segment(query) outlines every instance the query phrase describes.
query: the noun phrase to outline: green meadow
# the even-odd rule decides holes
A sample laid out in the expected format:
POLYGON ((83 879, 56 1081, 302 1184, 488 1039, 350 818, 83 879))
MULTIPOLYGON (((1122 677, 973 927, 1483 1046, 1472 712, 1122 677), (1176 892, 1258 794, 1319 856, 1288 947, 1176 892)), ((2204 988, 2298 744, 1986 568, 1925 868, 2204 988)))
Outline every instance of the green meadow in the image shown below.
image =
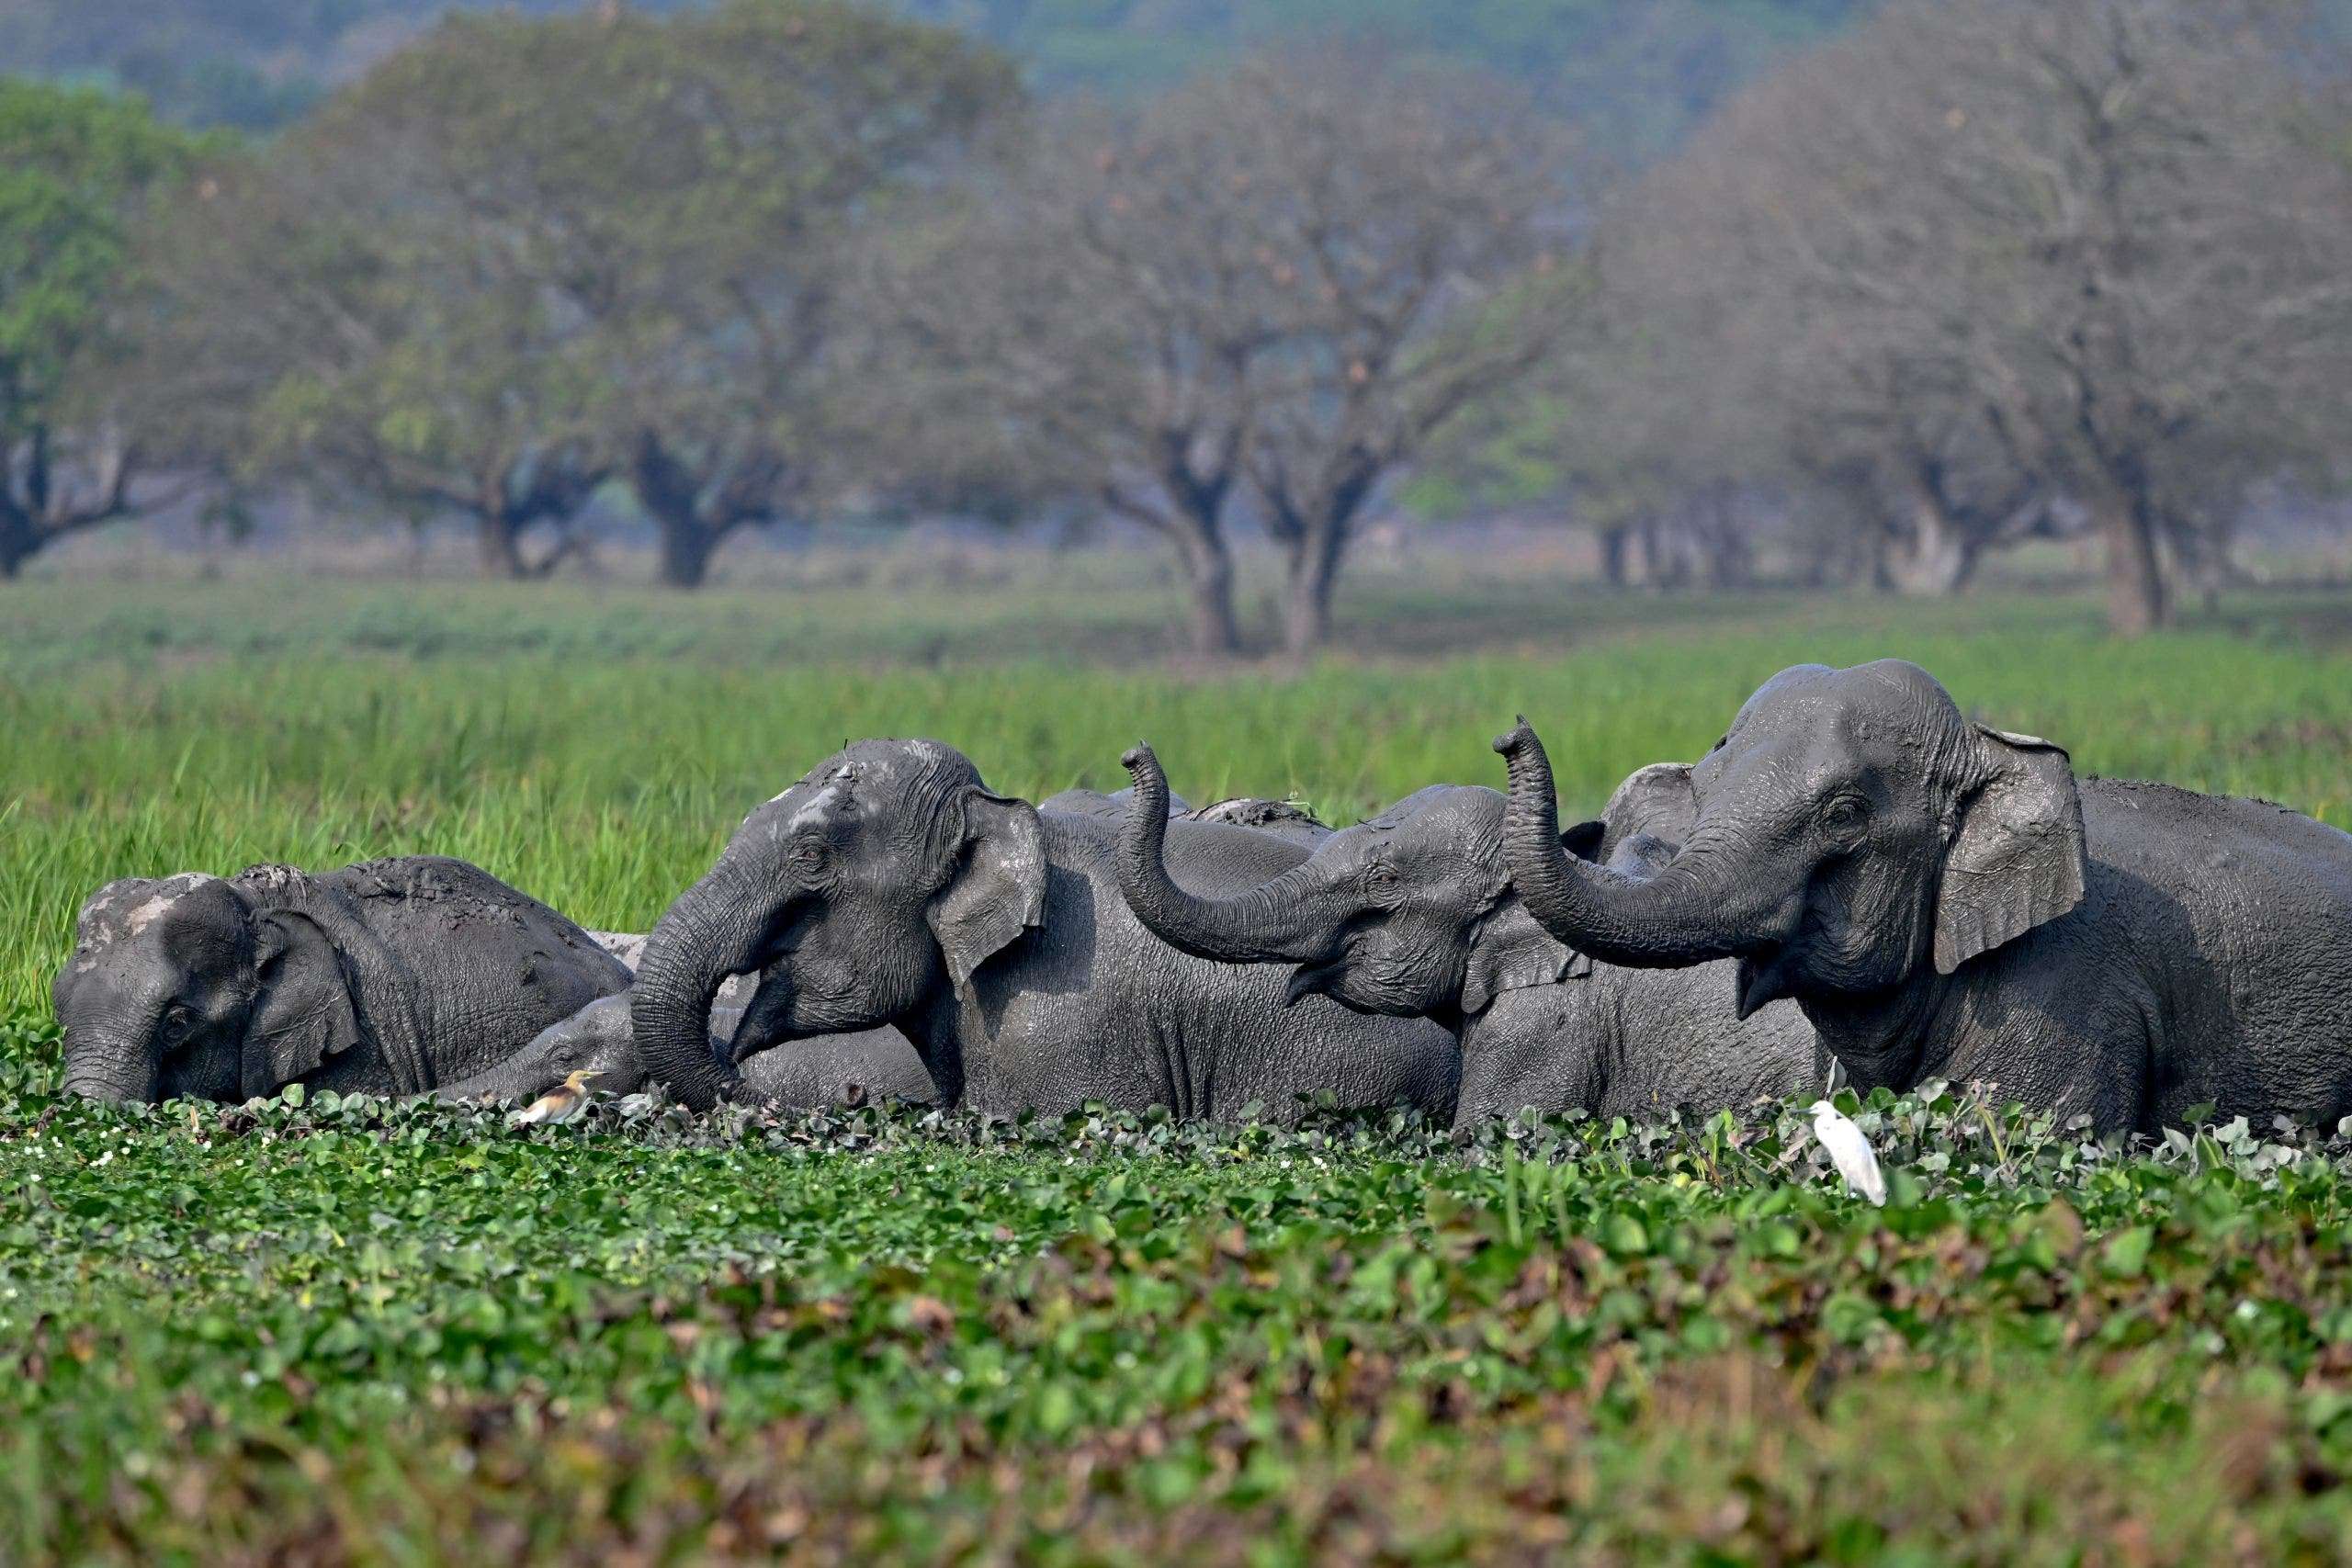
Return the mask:
POLYGON ((1430 782, 1501 782, 1487 739, 1523 711, 1548 740, 1568 811, 1593 811, 1631 768, 1705 750, 1754 685, 1789 662, 1916 659, 1985 721, 2063 742, 2081 770, 2266 796, 2352 827, 2352 606, 2342 592, 2245 592, 2142 643, 2109 641, 2087 597, 2005 590, 1934 604, 1792 595, 1670 598, 1433 573, 1367 573, 1343 603, 1338 646, 1313 666, 1168 667, 1165 592, 1145 579, 1057 562, 1021 581, 955 575, 667 594, 567 581, 516 588, 232 576, 219 582, 62 579, 0 585, 0 1561, 435 1562, 558 1555, 662 1563, 775 1551, 809 1560, 1045 1561, 2324 1562, 2352 1552, 2352 1145, 2330 1130, 2218 1127, 2161 1145, 2102 1145, 1952 1089, 1857 1108, 1898 1176, 1884 1213, 1843 1196, 1790 1108, 1640 1127, 1564 1121, 1457 1142, 1402 1122, 1203 1130, 1106 1115, 1007 1126, 896 1111, 780 1119, 603 1107, 585 1125, 515 1132, 498 1114, 359 1101, 105 1110, 58 1100, 48 988, 82 897, 113 876, 430 851, 469 857, 590 925, 644 930, 753 806, 854 737, 924 733, 959 745, 1001 792, 1118 787, 1120 750, 1148 738, 1186 795, 1292 795, 1344 822, 1430 782))

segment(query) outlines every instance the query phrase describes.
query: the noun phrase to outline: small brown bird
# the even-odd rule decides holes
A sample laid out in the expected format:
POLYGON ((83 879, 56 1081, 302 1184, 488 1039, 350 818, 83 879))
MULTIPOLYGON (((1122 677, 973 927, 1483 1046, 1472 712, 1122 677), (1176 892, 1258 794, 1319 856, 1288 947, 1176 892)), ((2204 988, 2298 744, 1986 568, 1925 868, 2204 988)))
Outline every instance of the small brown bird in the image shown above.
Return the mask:
POLYGON ((604 1075, 594 1069, 580 1069, 569 1074, 563 1083, 513 1117, 514 1125, 565 1122, 574 1118, 589 1100, 589 1082, 604 1075))

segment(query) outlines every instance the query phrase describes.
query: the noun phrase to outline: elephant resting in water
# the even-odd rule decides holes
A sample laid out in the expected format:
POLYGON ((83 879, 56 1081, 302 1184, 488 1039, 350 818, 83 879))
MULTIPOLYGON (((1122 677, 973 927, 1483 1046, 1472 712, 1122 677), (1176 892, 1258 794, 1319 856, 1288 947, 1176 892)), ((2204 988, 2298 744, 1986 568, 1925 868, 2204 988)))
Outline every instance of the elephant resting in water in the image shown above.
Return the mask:
MULTIPOLYGON (((893 1023, 913 1042, 944 1100, 995 1115, 1062 1111, 1091 1100, 1138 1111, 1159 1103, 1186 1117, 1232 1116, 1254 1100, 1273 1115, 1295 1115, 1298 1096, 1328 1090, 1341 1107, 1413 1106, 1436 1118, 1453 1115, 1457 1051, 1444 1032, 1422 1021, 1359 1017, 1320 997, 1284 1009, 1278 975, 1216 966, 1170 949, 1138 925, 1120 896, 1114 868, 1117 818, 1101 810, 1050 811, 988 793, 969 760, 937 741, 873 740, 848 747, 748 817, 708 874, 677 899, 650 938, 633 998, 634 1029, 650 1071, 695 1106, 755 1090, 711 1058, 707 1028, 712 1001, 726 976, 759 971, 761 980, 730 1040, 735 1063, 809 1036, 893 1023)), ((1169 856, 1197 886, 1253 886, 1301 863, 1307 851, 1273 834, 1223 823, 1184 820, 1169 825, 1169 856)))
POLYGON ((285 865, 257 865, 227 879, 198 874, 112 882, 85 902, 77 923, 77 946, 52 983, 56 1013, 64 1028, 67 1089, 107 1100, 153 1101, 180 1096, 233 1102, 300 1082, 314 1089, 413 1094, 481 1070, 596 999, 626 990, 630 971, 571 921, 464 861, 424 855, 369 861, 315 877, 285 865))
MULTIPOLYGON (((471 1077, 440 1087, 437 1096, 450 1100, 528 1102, 556 1087, 576 1069, 594 1073, 592 1088, 598 1094, 626 1095, 644 1089, 650 1079, 635 1042, 628 992, 594 1000, 574 1015, 548 1027, 518 1051, 471 1077)), ((927 1103, 936 1098, 929 1077, 910 1043, 888 1027, 804 1041, 792 1050, 763 1053, 744 1064, 743 1076, 754 1096, 766 1103, 799 1109, 891 1100, 927 1103)), ((730 981, 712 1012, 714 1066, 729 1062, 724 1053, 748 998, 750 987, 730 981)), ((643 936, 599 932, 589 933, 632 969, 642 951, 643 936)))
POLYGON ((1668 967, 1736 957, 1743 1012, 1792 996, 1859 1088, 1986 1079, 2034 1107, 2089 1114, 2100 1130, 2154 1132, 2210 1101, 2220 1114, 2328 1125, 2352 1111, 2352 836, 2277 806, 2142 784, 2077 779, 2059 747, 1971 725, 1935 679, 1909 663, 1887 660, 1843 670, 1806 665, 1780 673, 1747 701, 1724 740, 1686 775, 1694 824, 1679 852, 1654 871, 1634 875, 1578 862, 1559 848, 1548 760, 1525 723, 1498 741, 1511 780, 1505 857, 1531 912, 1553 934, 1609 963, 1668 967))
MULTIPOLYGON (((1741 1021, 1729 962, 1678 972, 1598 965, 1545 933, 1528 914, 1501 864, 1504 795, 1479 786, 1430 786, 1362 825, 1328 836, 1307 860, 1272 882, 1220 897, 1193 896, 1171 881, 1164 863, 1167 784, 1150 748, 1139 746, 1124 760, 1136 781, 1117 867, 1127 904, 1147 928, 1185 952, 1221 963, 1288 965, 1284 1001, 1321 993, 1365 1013, 1434 1019, 1457 1034, 1462 1053, 1457 1127, 1529 1109, 1632 1115, 1684 1103, 1713 1109, 1788 1095, 1821 1083, 1813 1032, 1793 1006, 1781 1006, 1741 1021)), ((1620 788, 1605 818, 1570 830, 1567 840, 1584 854, 1611 853, 1620 867, 1664 858, 1672 847, 1644 829, 1679 831, 1678 822, 1658 819, 1647 769, 1620 788)))

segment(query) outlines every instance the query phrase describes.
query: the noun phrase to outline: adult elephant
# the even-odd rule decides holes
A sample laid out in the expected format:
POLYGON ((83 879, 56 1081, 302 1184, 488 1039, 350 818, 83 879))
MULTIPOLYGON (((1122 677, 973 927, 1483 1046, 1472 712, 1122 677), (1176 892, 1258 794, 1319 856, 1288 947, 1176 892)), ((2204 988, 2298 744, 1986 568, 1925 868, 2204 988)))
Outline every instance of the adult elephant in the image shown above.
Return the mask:
MULTIPOLYGON (((1321 994, 1370 1015, 1431 1018, 1456 1034, 1463 1057, 1456 1125, 1468 1126, 1524 1109, 1636 1114, 1684 1102, 1710 1109, 1787 1095, 1820 1083, 1813 1032, 1793 1007, 1773 1007, 1745 1021, 1737 1016, 1731 963, 1668 972, 1600 965, 1550 936, 1528 915, 1500 856, 1506 797, 1483 786, 1429 786, 1361 825, 1327 836, 1307 860, 1272 883, 1217 897, 1196 896, 1175 885, 1165 865, 1167 783, 1151 748, 1142 745, 1123 759, 1136 781, 1117 867, 1127 905, 1148 930, 1183 951, 1218 963, 1286 965, 1285 1001, 1321 994)), ((1566 836, 1574 851, 1634 868, 1671 852, 1646 827, 1679 829, 1646 769, 1620 787, 1602 820, 1579 825, 1566 836)))
POLYGON ((283 865, 257 865, 227 879, 200 874, 117 880, 90 897, 77 919, 77 945, 52 982, 56 1012, 65 1030, 65 1087, 104 1100, 153 1101, 177 1096, 234 1101, 297 1084, 341 1091, 413 1094, 479 1071, 515 1051, 544 1029, 629 986, 629 970, 571 921, 469 863, 439 856, 376 859, 317 876, 283 865))
MULTIPOLYGON (((989 792, 969 760, 935 740, 865 740, 837 754, 747 818, 709 874, 678 898, 650 936, 633 997, 633 1024, 650 1069, 696 1107, 751 1089, 710 1055, 705 1026, 724 978, 758 970, 761 979, 730 1042, 736 1063, 790 1041, 891 1023, 912 1040, 943 1100, 997 1115, 1063 1111, 1091 1100, 1138 1111, 1159 1103, 1189 1119, 1232 1116, 1254 1100, 1276 1117, 1296 1114, 1299 1096, 1329 1093, 1340 1107, 1404 1105, 1451 1117, 1457 1054, 1444 1032, 1419 1021, 1359 1018, 1330 1002, 1283 1009, 1279 976, 1226 969, 1172 951, 1138 925, 1117 891, 1115 819, 1095 812, 1051 812, 989 792)), ((1273 835, 1218 822, 1170 823, 1170 855, 1204 886, 1251 886, 1298 865, 1307 852, 1273 835)))
POLYGON ((1679 852, 1652 874, 1634 875, 1577 862, 1558 848, 1550 767, 1525 722, 1497 741, 1511 782, 1505 858, 1532 913, 1554 935, 1613 964, 1672 966, 1737 958, 1742 1013, 1792 996, 1859 1087, 1906 1087, 1927 1077, 1986 1081, 2037 1108, 2088 1112, 2100 1130, 2154 1132, 2209 1102, 2221 1113, 2329 1124, 2352 1110, 2352 836, 2277 806, 2136 783, 2076 779, 2061 748, 1969 723, 1940 684, 1917 666, 1887 660, 1847 670, 1805 665, 1780 673, 1747 700, 1724 740, 1688 774, 1694 827, 1679 852))

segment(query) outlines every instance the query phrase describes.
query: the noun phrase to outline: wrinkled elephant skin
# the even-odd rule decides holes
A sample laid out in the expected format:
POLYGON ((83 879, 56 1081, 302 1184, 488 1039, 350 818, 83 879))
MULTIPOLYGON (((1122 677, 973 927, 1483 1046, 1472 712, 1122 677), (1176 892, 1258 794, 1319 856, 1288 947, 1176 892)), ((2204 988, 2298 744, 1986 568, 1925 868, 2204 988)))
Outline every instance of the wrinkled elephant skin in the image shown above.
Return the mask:
MULTIPOLYGON (((1812 1089, 1819 1082, 1813 1032, 1793 1007, 1777 1006, 1744 1021, 1736 1015, 1733 965, 1728 961, 1683 971, 1623 969, 1585 960, 1535 925, 1511 886, 1500 855, 1505 798, 1491 788, 1428 787, 1366 822, 1326 837, 1278 898, 1244 889, 1222 898, 1196 897, 1170 880, 1161 852, 1167 830, 1153 803, 1167 793, 1156 757, 1141 747, 1127 757, 1138 781, 1119 862, 1124 896, 1146 927, 1183 950, 1222 961, 1283 966, 1288 996, 1327 995, 1369 1014, 1434 1019, 1457 1032, 1463 1054, 1458 1126, 1522 1111, 1645 1114, 1684 1103, 1712 1110, 1812 1089)), ((1671 849, 1647 829, 1682 826, 1653 809, 1638 775, 1612 802, 1608 818, 1568 834, 1587 852, 1612 849, 1620 864, 1641 865, 1671 849)))
POLYGON ((52 984, 57 1014, 65 1030, 65 1084, 70 1090, 106 1099, 151 1101, 180 1096, 232 1101, 300 1084, 344 1092, 417 1093, 482 1070, 595 999, 626 989, 630 974, 578 926, 469 863, 421 855, 372 861, 315 877, 285 865, 256 865, 229 879, 198 874, 113 882, 87 900, 77 921, 76 946, 52 984))
MULTIPOLYGON (((746 819, 707 877, 681 896, 650 935, 633 997, 633 1026, 650 1071, 695 1106, 750 1090, 710 1055, 706 1026, 714 995, 729 975, 762 976, 731 1041, 737 1063, 810 1036, 894 1024, 914 1043, 944 1101, 998 1115, 1065 1111, 1090 1100, 1138 1111, 1160 1104, 1187 1118, 1231 1118, 1255 1100, 1274 1117, 1295 1116, 1301 1096, 1327 1094, 1340 1107, 1409 1106, 1439 1118, 1453 1114, 1457 1053, 1448 1034, 1426 1021, 1361 1017, 1323 998, 1285 1008, 1279 975, 1229 970, 1170 950, 1136 923, 1119 893, 1114 865, 1118 817, 1106 810, 1048 811, 989 793, 967 758, 937 741, 863 741, 832 757, 746 819)), ((1181 821, 1169 826, 1170 857, 1203 886, 1252 886, 1305 863, 1306 850, 1274 834, 1219 822, 1181 821)))
POLYGON ((1781 672, 1748 700, 1720 745, 1690 772, 1693 823, 1678 854, 1638 875, 1585 863, 1559 851, 1548 761, 1525 724, 1499 740, 1512 785, 1505 857, 1532 914, 1557 938, 1614 963, 1672 967, 1731 957, 1740 964, 1742 1009, 1792 996, 1860 1088, 1983 1080, 2033 1107, 2088 1115, 2102 1131, 2158 1131, 2208 1102, 2222 1115, 2328 1125, 2352 1111, 2352 836, 2277 806, 2143 784, 2077 778, 2058 746, 1973 725, 1926 671, 1887 660, 1842 671, 1810 665, 1781 672))

